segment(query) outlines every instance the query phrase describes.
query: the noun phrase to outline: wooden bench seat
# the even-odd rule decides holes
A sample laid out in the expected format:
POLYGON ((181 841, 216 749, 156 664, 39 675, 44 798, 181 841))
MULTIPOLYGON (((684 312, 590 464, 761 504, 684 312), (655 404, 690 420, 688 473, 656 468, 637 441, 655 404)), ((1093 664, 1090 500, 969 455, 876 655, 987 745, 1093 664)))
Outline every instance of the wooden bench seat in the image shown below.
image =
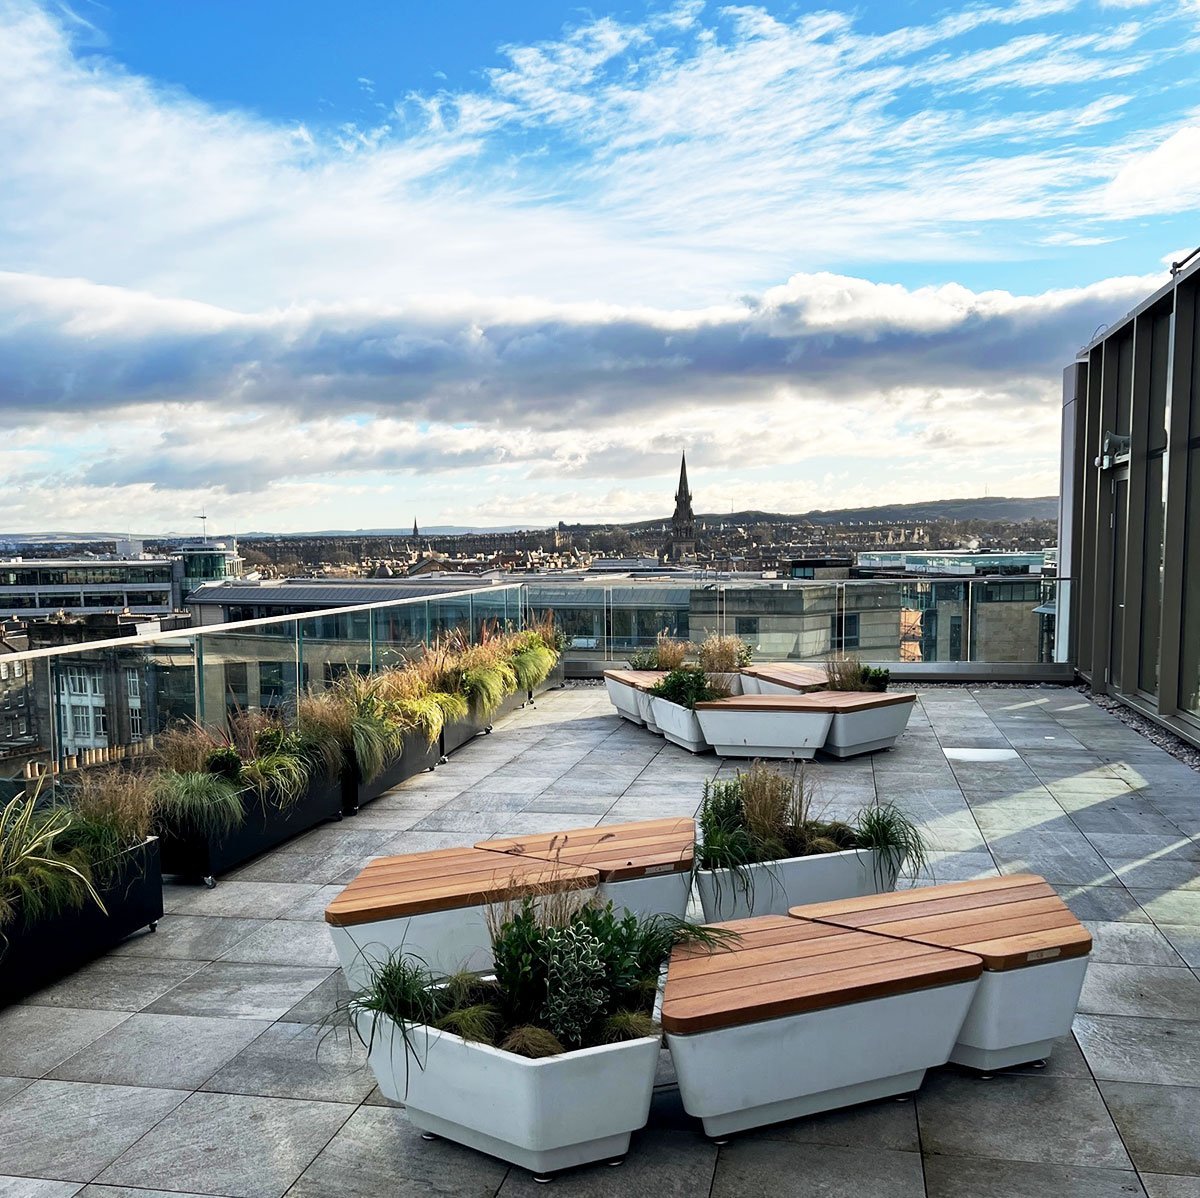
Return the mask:
POLYGON ((700 947, 676 947, 670 960, 660 1015, 687 1112, 702 1118, 707 1135, 716 1136, 917 1089, 927 1069, 945 1063, 981 975, 982 963, 975 955, 780 915, 713 925, 738 933, 739 940, 711 951, 700 947))
POLYGON ((326 922, 340 927, 394 918, 507 901, 540 889, 550 892, 591 888, 599 881, 596 870, 565 863, 552 867, 524 858, 497 859, 497 855, 465 847, 373 859, 326 907, 326 922))
POLYGON ((491 947, 486 918, 487 907, 531 895, 593 889, 600 883, 597 871, 583 866, 560 864, 465 847, 379 858, 370 862, 326 908, 325 914, 342 966, 352 984, 364 985, 372 965, 399 951, 421 958, 435 972, 451 973, 460 968, 483 970, 491 965, 491 947))
POLYGON ((742 670, 744 690, 748 693, 773 693, 779 690, 798 693, 820 689, 828 685, 827 671, 823 666, 799 663, 764 663, 744 666, 742 670))
POLYGON ((1002 877, 950 884, 792 908, 793 916, 971 952, 981 957, 987 971, 1002 971, 1055 960, 1086 956, 1091 950, 1091 936, 1046 881, 1035 875, 1011 875, 1002 877))
POLYGON ((950 1059, 985 1072, 1049 1056, 1056 1040, 1070 1032, 1091 948, 1091 935, 1042 877, 1026 873, 791 908, 791 916, 849 930, 863 930, 913 943, 970 951, 982 960, 985 972, 950 1059))
POLYGON ((474 847, 495 852, 587 867, 597 871, 602 881, 621 881, 663 873, 690 872, 693 863, 695 840, 695 822, 689 817, 596 826, 558 832, 479 841, 474 847))
POLYGON ((648 691, 666 676, 666 671, 649 670, 615 669, 604 671, 604 678, 612 680, 633 688, 637 690, 648 691))
POLYGON ((740 938, 732 947, 712 953, 680 946, 672 954, 662 1005, 662 1025, 665 1031, 685 1034, 776 1018, 978 978, 983 963, 971 954, 803 921, 790 922, 787 916, 767 916, 715 925, 738 933, 740 938))
POLYGON ((666 913, 684 917, 689 896, 695 844, 695 823, 690 817, 588 827, 554 833, 521 836, 477 842, 475 848, 517 857, 573 865, 595 870, 599 876, 598 898, 644 916, 666 913))

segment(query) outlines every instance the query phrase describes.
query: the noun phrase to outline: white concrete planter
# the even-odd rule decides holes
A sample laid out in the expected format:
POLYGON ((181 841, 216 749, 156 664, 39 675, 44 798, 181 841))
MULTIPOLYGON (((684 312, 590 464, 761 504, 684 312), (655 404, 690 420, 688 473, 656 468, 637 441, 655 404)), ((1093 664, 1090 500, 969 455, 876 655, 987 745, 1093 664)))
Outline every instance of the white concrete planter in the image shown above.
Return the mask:
POLYGON ((824 752, 839 758, 845 758, 892 747, 906 728, 915 704, 915 698, 909 701, 860 711, 838 712, 834 714, 823 748, 824 752))
POLYGON ((670 741, 694 753, 707 752, 709 748, 696 713, 688 708, 651 694, 649 698, 653 718, 658 730, 670 741))
POLYGON ((876 850, 848 850, 839 852, 791 858, 747 866, 749 886, 728 869, 696 871, 696 880, 705 920, 709 923, 773 914, 785 915, 791 907, 869 895, 895 889, 896 876, 891 873, 884 874, 876 850))
POLYGON ((637 689, 616 679, 605 677, 605 683, 608 695, 619 715, 637 725, 643 725, 645 721, 640 713, 637 689))
POLYGON ((596 892, 601 903, 613 901, 615 913, 620 917, 622 910, 629 911, 644 919, 661 914, 672 914, 683 920, 686 914, 691 890, 691 870, 648 874, 642 877, 601 883, 596 892))
POLYGON ((639 690, 635 692, 638 711, 642 723, 646 726, 648 730, 658 735, 664 735, 656 720, 654 705, 654 697, 645 691, 639 690))
POLYGON ((706 1135, 714 1137, 918 1089, 927 1069, 946 1063, 978 982, 970 981, 696 1034, 667 1036, 685 1111, 702 1119, 706 1135))
POLYGON ((1052 961, 1001 971, 984 973, 949 1060, 977 1070, 990 1071, 1049 1057, 1055 1040, 1070 1032, 1088 963, 1087 956, 1056 962, 1052 961))
POLYGON ((395 953, 418 957, 436 974, 451 974, 461 969, 477 972, 489 971, 493 964, 493 951, 486 920, 486 906, 474 906, 345 926, 330 925, 329 929, 345 976, 353 989, 360 989, 369 982, 372 971, 395 953))
MULTIPOLYGON (((657 1036, 585 1049, 535 1061, 430 1028, 416 1027, 408 1032, 417 1060, 408 1051, 400 1031, 385 1018, 377 1023, 368 1058, 384 1096, 405 1105, 407 1118, 417 1127, 543 1175, 589 1162, 622 1157, 628 1150, 631 1133, 647 1122, 661 1040, 657 1036)), ((370 1020, 360 1015, 359 1031, 371 1043, 370 1020)))
POLYGON ((820 711, 722 708, 710 706, 697 708, 695 714, 703 737, 721 757, 811 759, 825 743, 832 719, 831 714, 820 711))

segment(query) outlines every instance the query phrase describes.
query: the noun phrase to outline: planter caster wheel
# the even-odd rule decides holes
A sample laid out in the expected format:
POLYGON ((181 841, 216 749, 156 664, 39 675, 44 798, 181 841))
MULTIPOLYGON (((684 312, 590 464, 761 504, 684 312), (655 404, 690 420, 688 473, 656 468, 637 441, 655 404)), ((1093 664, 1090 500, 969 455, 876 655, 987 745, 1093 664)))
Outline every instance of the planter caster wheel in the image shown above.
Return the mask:
POLYGON ((334 816, 334 820, 337 822, 341 822, 345 817, 345 813, 342 811, 338 811, 334 816))
POLYGON ((989 1081, 994 1079, 994 1074, 992 1073, 984 1072, 977 1075, 977 1080, 984 1081, 989 1081))
POLYGON ((158 925, 158 921, 156 920, 148 923, 148 931, 151 933, 156 933, 158 925))
POLYGON ((908 1094, 894 1096, 893 1101, 897 1103, 906 1103, 910 1101, 912 1096, 908 1094))
POLYGON ((438 760, 437 765, 443 765, 448 764, 450 758, 446 755, 442 755, 438 760))
POLYGON ((216 885, 216 880, 214 876, 209 875, 202 878, 203 885, 208 889, 214 889, 216 885))
MULTIPOLYGON (((426 772, 435 772, 435 765, 431 765, 426 768, 426 772)), ((444 758, 440 760, 443 762, 447 759, 444 758)))
POLYGON ((493 732, 493 725, 489 725, 484 728, 484 734, 489 735, 493 732))
POLYGON ((1047 1061, 1044 1059, 1039 1059, 1031 1062, 1029 1067, 1040 1070, 1047 1068, 1047 1061))
POLYGON ((723 1137, 712 1138, 709 1142, 714 1146, 721 1147, 728 1145, 730 1142, 731 1137, 727 1136, 723 1137))
POLYGON ((617 1167, 622 1166, 625 1162, 625 1157, 618 1157, 609 1160, 606 1162, 609 1167, 617 1167))
POLYGON ((533 1181, 538 1184, 550 1184, 554 1179, 553 1175, 547 1174, 533 1174, 533 1181))
POLYGON ((421 1132, 421 1139, 427 1141, 435 1141, 440 1138, 436 1134, 429 1132, 421 1132))

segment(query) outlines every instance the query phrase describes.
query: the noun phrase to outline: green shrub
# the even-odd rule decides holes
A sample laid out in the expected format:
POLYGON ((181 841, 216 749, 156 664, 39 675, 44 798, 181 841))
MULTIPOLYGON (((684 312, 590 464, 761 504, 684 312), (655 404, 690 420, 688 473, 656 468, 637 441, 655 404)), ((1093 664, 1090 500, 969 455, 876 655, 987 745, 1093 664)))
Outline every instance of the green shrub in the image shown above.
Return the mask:
POLYGON ((698 702, 710 701, 727 696, 728 690, 712 683, 703 670, 697 667, 682 667, 671 671, 652 688, 650 693, 678 705, 693 709, 698 702))
POLYGON ((626 913, 618 918, 611 905, 537 902, 532 896, 497 916, 492 931, 495 980, 459 975, 439 980, 418 960, 395 954, 372 969, 370 983, 341 1007, 344 1019, 369 1046, 377 1033, 378 1020, 385 1016, 397 1025, 413 1058, 421 1062, 421 1026, 432 1026, 524 1056, 542 1057, 582 1048, 656 1034, 652 1013, 657 982, 663 965, 677 943, 691 943, 715 947, 734 938, 729 932, 691 925, 668 915, 645 919, 626 913), (358 1025, 365 1014, 369 1032, 358 1025))

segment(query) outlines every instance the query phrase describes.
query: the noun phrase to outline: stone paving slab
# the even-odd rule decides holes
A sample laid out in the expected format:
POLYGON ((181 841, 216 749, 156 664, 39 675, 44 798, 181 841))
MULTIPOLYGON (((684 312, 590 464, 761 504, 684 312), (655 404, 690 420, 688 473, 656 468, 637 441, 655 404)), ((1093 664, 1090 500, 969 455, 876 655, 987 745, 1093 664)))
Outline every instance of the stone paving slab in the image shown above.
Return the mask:
MULTIPOLYGON (((695 814, 705 778, 731 776, 746 763, 692 755, 616 718, 602 688, 580 686, 548 694, 454 754, 448 764, 413 778, 348 820, 324 825, 222 879, 214 890, 170 884, 158 933, 135 935, 104 959, 0 1013, 0 1198, 402 1198, 433 1193, 511 1198, 538 1190, 528 1173, 453 1144, 422 1141, 397 1108, 380 1097, 359 1048, 323 1022, 348 995, 321 917, 340 884, 373 856, 471 844, 489 831, 531 831, 695 814)), ((1200 1198, 1200 779, 1073 691, 1047 687, 970 689, 942 687, 925 690, 897 749, 845 762, 817 761, 807 768, 829 810, 846 815, 877 798, 902 804, 931 834, 931 872, 904 886, 1039 869, 1092 930, 1096 948, 1074 1035, 1061 1041, 1043 1069, 1019 1067, 987 1081, 954 1066, 932 1071, 916 1101, 876 1103, 746 1133, 718 1149, 683 1110, 669 1067, 662 1069, 647 1130, 636 1135, 623 1168, 589 1167, 556 1178, 554 1192, 563 1196, 822 1195, 826 1198, 1200 1198)))

